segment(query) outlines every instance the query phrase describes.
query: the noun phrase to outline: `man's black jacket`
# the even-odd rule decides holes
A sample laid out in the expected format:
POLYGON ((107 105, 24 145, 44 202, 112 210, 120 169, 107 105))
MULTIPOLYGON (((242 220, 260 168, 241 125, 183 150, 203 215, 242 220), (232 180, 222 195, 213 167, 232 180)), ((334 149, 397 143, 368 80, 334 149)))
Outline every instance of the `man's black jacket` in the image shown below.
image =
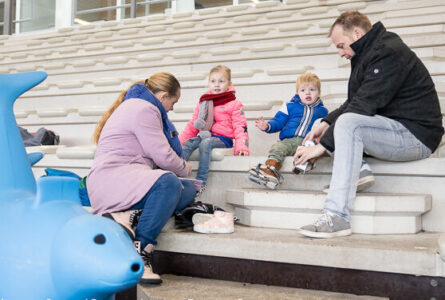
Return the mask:
POLYGON ((378 22, 361 38, 349 46, 356 52, 351 61, 351 73, 348 86, 348 99, 337 109, 331 112, 324 120, 331 125, 322 138, 320 142, 326 149, 332 152, 335 150, 333 133, 336 119, 342 114, 349 112, 368 116, 379 115, 394 119, 402 124, 425 145, 434 152, 440 143, 444 130, 442 126, 442 117, 437 94, 431 76, 422 62, 397 35, 386 30, 382 23, 378 22))

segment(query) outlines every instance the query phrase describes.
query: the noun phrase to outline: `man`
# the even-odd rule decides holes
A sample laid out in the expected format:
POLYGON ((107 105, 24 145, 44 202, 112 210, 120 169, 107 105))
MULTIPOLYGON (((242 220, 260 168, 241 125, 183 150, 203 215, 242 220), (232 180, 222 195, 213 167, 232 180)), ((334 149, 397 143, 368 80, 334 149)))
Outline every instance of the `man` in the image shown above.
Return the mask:
POLYGON ((421 61, 396 34, 387 31, 380 21, 372 26, 368 18, 359 12, 346 12, 339 16, 332 26, 329 35, 338 50, 340 56, 351 60, 351 73, 348 86, 348 99, 337 109, 333 111, 316 127, 307 135, 306 140, 314 140, 320 142, 315 146, 298 148, 294 157, 295 163, 299 164, 318 157, 327 151, 335 154, 329 192, 326 199, 323 214, 314 224, 301 227, 301 233, 306 236, 324 238, 351 235, 350 212, 356 194, 358 181, 364 153, 380 159, 394 161, 409 161, 427 158, 438 146, 444 131, 438 97, 431 77, 421 61))

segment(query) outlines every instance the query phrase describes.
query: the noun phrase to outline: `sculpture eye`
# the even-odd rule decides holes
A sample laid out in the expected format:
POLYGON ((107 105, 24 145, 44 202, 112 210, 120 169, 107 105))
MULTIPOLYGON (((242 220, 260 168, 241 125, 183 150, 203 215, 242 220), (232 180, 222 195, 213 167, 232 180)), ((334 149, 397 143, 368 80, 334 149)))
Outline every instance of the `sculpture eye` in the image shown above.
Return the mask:
POLYGON ((94 237, 94 242, 97 244, 105 244, 106 240, 105 236, 103 234, 99 234, 94 237))

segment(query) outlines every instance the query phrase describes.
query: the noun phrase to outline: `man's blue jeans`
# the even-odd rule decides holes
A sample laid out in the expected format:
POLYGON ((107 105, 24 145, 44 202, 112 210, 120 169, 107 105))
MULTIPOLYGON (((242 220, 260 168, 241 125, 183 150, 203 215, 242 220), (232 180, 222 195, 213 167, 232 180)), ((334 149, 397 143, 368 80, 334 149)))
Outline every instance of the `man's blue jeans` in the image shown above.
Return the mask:
POLYGON ((211 152, 213 148, 227 148, 226 144, 223 143, 220 139, 216 137, 212 137, 204 139, 200 139, 202 138, 198 136, 187 140, 183 143, 183 158, 188 161, 191 155, 195 149, 199 148, 199 165, 197 173, 196 179, 203 181, 203 185, 205 186, 208 175, 211 158, 211 152))
POLYGON ((139 220, 135 233, 135 239, 141 242, 141 249, 143 249, 149 244, 157 245, 156 239, 162 229, 174 212, 180 211, 193 201, 197 192, 194 184, 189 181, 180 179, 175 175, 171 173, 166 173, 159 178, 140 202, 134 205, 131 209, 142 209, 142 213, 139 220))
POLYGON ((335 145, 334 160, 329 192, 326 199, 324 209, 325 210, 349 220, 350 214, 356 194, 356 191, 363 154, 364 153, 379 159, 391 161, 409 161, 427 158, 431 155, 431 150, 422 143, 407 129, 400 122, 378 115, 372 116, 368 116, 352 113, 344 113, 335 121, 334 135, 335 145))

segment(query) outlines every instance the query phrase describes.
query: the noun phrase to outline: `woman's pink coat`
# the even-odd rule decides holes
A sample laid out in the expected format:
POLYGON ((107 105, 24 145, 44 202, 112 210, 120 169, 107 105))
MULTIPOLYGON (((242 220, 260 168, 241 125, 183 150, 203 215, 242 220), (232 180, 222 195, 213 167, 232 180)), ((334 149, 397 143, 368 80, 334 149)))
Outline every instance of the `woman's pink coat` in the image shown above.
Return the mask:
POLYGON ((160 110, 146 100, 136 99, 127 99, 111 115, 102 130, 95 155, 93 165, 87 178, 87 187, 88 193, 94 213, 102 214, 108 212, 113 212, 126 210, 141 200, 161 175, 170 172, 182 177, 187 176, 188 169, 185 162, 170 146, 163 132, 163 127, 160 110))
MULTIPOLYGON (((234 146, 235 156, 241 151, 249 153, 247 123, 242 103, 236 99, 223 105, 215 106, 214 109, 214 123, 211 129, 211 134, 225 136, 235 140, 234 146)), ((194 127, 194 121, 198 118, 200 105, 198 101, 193 114, 192 120, 187 123, 179 138, 182 144, 187 140, 196 136, 201 131, 194 127)), ((228 91, 235 93, 235 89, 231 86, 228 91)))

